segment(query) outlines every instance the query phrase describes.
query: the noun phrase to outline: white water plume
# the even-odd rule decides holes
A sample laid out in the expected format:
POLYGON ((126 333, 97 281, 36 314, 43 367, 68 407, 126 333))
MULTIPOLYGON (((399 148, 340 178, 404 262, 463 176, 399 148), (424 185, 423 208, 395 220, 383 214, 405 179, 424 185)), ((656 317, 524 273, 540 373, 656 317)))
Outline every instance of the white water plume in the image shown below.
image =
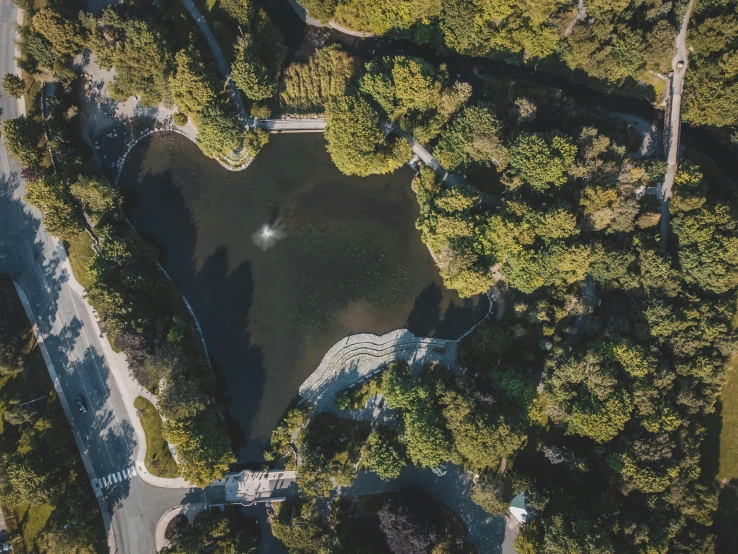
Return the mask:
POLYGON ((266 250, 273 246, 279 240, 285 237, 286 233, 282 230, 281 221, 278 220, 272 224, 265 224, 258 230, 252 234, 252 239, 255 244, 264 250, 266 250))

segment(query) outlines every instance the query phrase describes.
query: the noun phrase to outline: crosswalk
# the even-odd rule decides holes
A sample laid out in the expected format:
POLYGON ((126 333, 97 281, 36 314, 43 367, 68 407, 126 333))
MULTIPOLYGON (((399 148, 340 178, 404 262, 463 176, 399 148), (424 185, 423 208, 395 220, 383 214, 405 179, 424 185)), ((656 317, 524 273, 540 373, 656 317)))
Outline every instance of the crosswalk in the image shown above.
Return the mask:
POLYGON ((93 479, 93 485, 100 488, 108 487, 129 479, 137 475, 136 469, 132 466, 123 470, 115 472, 101 479, 93 479))

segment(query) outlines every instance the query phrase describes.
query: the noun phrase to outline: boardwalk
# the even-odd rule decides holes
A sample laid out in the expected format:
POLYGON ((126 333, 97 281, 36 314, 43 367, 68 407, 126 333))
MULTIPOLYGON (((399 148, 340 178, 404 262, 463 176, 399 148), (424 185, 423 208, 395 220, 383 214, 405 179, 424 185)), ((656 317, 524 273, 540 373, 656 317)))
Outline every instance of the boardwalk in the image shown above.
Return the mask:
POLYGON ((254 126, 272 132, 324 132, 326 125, 326 120, 322 119, 258 119, 254 121, 254 126))

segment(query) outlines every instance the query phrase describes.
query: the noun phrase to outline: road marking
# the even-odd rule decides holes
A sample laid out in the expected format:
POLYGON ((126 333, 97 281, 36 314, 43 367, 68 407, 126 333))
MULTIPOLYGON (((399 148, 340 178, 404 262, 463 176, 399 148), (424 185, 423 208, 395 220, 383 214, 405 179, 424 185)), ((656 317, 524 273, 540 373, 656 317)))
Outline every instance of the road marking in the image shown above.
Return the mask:
POLYGON ((92 481, 93 485, 104 488, 124 481, 132 478, 138 475, 133 465, 131 467, 112 473, 106 477, 103 477, 102 480, 96 479, 92 481))

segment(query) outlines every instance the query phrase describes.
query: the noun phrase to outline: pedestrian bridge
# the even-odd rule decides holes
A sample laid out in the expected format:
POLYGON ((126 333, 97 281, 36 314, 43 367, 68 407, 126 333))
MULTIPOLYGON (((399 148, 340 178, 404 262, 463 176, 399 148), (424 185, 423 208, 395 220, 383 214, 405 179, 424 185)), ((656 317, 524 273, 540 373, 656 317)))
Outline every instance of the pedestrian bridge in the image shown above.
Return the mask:
POLYGON ((326 125, 326 120, 318 117, 313 119, 258 119, 254 120, 254 126, 258 128, 266 130, 270 132, 324 132, 326 125))

